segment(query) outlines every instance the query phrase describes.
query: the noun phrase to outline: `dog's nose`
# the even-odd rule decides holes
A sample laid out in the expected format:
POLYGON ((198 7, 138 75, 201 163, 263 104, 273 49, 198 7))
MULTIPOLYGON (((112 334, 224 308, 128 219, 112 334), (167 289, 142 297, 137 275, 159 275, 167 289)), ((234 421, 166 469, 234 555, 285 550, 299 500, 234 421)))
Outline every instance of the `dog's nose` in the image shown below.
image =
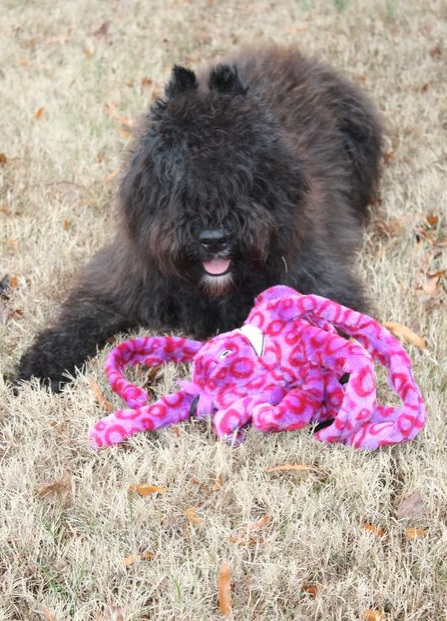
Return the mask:
POLYGON ((229 236, 227 232, 223 229, 214 229, 212 230, 207 230, 202 232, 199 237, 199 241, 201 245, 204 250, 210 253, 217 254, 221 253, 228 249, 229 243, 229 236))

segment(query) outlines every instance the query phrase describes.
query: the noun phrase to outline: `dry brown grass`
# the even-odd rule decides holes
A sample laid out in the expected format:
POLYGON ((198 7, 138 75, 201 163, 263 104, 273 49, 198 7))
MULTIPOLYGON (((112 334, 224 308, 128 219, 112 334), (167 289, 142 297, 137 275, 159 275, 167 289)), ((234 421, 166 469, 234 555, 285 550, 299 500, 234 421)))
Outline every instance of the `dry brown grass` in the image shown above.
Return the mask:
MULTIPOLYGON (((106 110, 106 103, 126 118, 133 118, 146 107, 154 91, 162 86, 173 62, 194 63, 252 41, 299 42, 303 49, 338 66, 367 89, 383 111, 389 130, 381 205, 367 234, 359 264, 380 319, 404 322, 429 341, 425 352, 409 347, 430 415, 427 425, 415 442, 370 453, 319 444, 305 431, 266 437, 250 432, 248 442, 235 449, 216 441, 208 424, 195 422, 132 439, 127 445, 96 454, 87 447, 87 428, 103 414, 91 391, 90 380, 95 379, 117 406, 118 402, 106 389, 103 351, 60 397, 26 387, 17 399, 0 384, 0 620, 133 620, 194 621, 219 619, 217 575, 224 561, 232 572, 233 619, 248 621, 388 619, 398 621, 438 621, 447 618, 447 508, 446 452, 447 328, 445 278, 423 296, 417 286, 435 284, 425 274, 447 268, 447 250, 432 245, 446 236, 447 6, 439 0, 337 0, 294 0, 273 2, 242 0, 41 0, 3 0, 0 15, 1 144, 6 160, 0 165, 1 273, 14 276, 15 290, 3 305, 16 311, 0 329, 1 373, 9 373, 70 282, 73 273, 110 234, 115 178, 108 177, 118 169, 127 141, 123 125, 106 110), (319 469, 305 473, 266 473, 266 469, 282 463, 308 464, 319 469), (143 498, 128 492, 130 483, 163 485, 168 491, 143 498), (415 516, 400 520, 399 507, 407 497, 420 499, 415 516), (420 528, 415 539, 406 538, 406 527, 420 528), (428 226, 424 212, 437 217, 428 226), (125 558, 151 552, 147 559, 125 558)), ((163 390, 169 390, 174 373, 168 372, 163 390)))

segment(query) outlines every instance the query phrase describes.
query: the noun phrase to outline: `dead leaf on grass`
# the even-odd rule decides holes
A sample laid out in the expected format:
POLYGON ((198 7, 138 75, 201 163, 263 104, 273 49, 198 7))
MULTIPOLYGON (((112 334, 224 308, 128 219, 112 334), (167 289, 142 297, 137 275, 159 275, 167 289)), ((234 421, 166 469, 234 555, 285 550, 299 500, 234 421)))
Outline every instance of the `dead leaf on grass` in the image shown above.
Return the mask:
POLYGON ((443 55, 443 48, 441 42, 437 42, 436 44, 432 46, 429 50, 429 54, 431 58, 435 61, 440 61, 443 55))
POLYGON ((100 387, 97 382, 92 379, 90 381, 90 385, 93 392, 96 400, 100 406, 104 411, 110 412, 114 410, 114 406, 106 399, 100 387))
POLYGON ((382 234, 390 238, 395 238, 401 236, 408 227, 416 220, 420 220, 426 217, 426 213, 422 212, 415 215, 413 214, 408 214, 389 219, 390 220, 383 220, 378 218, 375 222, 376 229, 382 234))
POLYGON ((318 586, 316 585, 310 584, 312 585, 305 585, 302 587, 302 591, 312 598, 312 599, 315 598, 318 592, 318 586))
POLYGON ((130 566, 134 564, 135 562, 143 560, 149 560, 153 558, 153 554, 149 552, 144 552, 140 554, 130 555, 128 556, 123 559, 123 562, 125 566, 130 566))
POLYGON ((440 296, 441 292, 441 280, 447 276, 447 269, 442 269, 433 272, 429 272, 424 275, 423 280, 416 288, 416 293, 423 303, 427 303, 432 302, 440 296))
MULTIPOLYGON (((111 118, 122 124, 127 130, 129 130, 133 127, 134 123, 133 119, 131 119, 117 112, 115 104, 105 104, 106 109, 109 116, 111 118)), ((130 131, 128 131, 129 135, 130 135, 130 131)))
POLYGON ((65 498, 70 494, 72 481, 71 473, 65 470, 60 479, 54 480, 50 482, 39 488, 38 493, 39 497, 44 498, 54 495, 59 495, 65 498))
POLYGON ((231 573, 228 563, 222 563, 219 571, 218 582, 218 594, 219 608, 220 612, 223 616, 227 616, 231 615, 232 611, 231 592, 231 573))
POLYGON ((143 497, 156 493, 166 493, 168 488, 154 485, 142 484, 130 484, 129 487, 129 493, 136 493, 143 497))
POLYGON ((8 160, 7 156, 3 153, 0 153, 0 165, 2 166, 6 164, 8 160))
POLYGON ((362 527, 365 530, 378 537, 382 537, 386 535, 386 530, 380 527, 375 526, 371 524, 363 524, 362 527))
POLYGON ((221 474, 219 474, 216 479, 215 483, 213 486, 212 491, 215 492, 219 491, 222 488, 223 484, 223 478, 221 474))
POLYGON ((263 543, 262 537, 259 532, 257 533, 254 531, 261 531, 270 521, 270 516, 266 514, 259 519, 239 529, 237 536, 230 536, 229 539, 230 542, 240 546, 248 546, 263 543))
POLYGON ((95 31, 92 33, 94 37, 102 38, 107 36, 112 22, 109 20, 107 20, 95 31))
POLYGON ((320 469, 312 466, 301 464, 283 464, 265 470, 266 473, 283 472, 315 472, 321 474, 324 472, 320 469))
POLYGON ((195 526, 202 524, 204 521, 204 519, 198 516, 197 513, 197 509, 194 507, 190 507, 184 512, 189 521, 189 523, 195 526))
POLYGON ((410 329, 406 326, 398 322, 384 322, 383 325, 393 334, 398 338, 411 344, 420 349, 425 349, 426 345, 425 340, 410 329))
POLYGON ((51 612, 48 608, 43 608, 42 610, 38 611, 37 610, 38 614, 42 615, 45 620, 46 618, 46 621, 56 621, 56 618, 51 612))
POLYGON ((439 223, 439 216, 433 214, 426 216, 426 221, 429 226, 433 228, 434 227, 439 223))
POLYGON ((144 76, 141 80, 141 86, 144 88, 149 88, 153 86, 153 80, 149 78, 145 77, 144 76))
POLYGON ((44 107, 41 107, 37 109, 34 114, 34 120, 40 120, 43 118, 44 114, 44 107))
POLYGON ((397 520, 421 520, 427 518, 427 512, 425 504, 420 493, 416 491, 402 500, 397 511, 397 520))
POLYGON ((372 610, 368 610, 363 613, 363 619, 366 621, 383 621, 387 620, 385 615, 382 611, 378 610, 374 610, 370 609, 372 610))
POLYGON ((407 528, 405 531, 405 536, 407 540, 413 540, 423 538, 427 536, 429 532, 425 529, 421 528, 417 528, 413 527, 415 528, 407 528))
POLYGON ((222 475, 218 475, 215 482, 213 486, 207 485, 198 480, 194 478, 189 478, 189 482, 196 486, 203 492, 210 495, 217 492, 222 488, 223 484, 223 480, 222 475))

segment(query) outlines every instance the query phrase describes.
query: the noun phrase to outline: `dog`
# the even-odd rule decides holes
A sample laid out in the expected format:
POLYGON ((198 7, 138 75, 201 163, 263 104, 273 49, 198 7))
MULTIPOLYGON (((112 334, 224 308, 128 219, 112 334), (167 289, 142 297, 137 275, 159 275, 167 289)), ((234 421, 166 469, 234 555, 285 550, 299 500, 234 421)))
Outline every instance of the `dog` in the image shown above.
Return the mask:
POLYGON ((55 321, 41 332, 19 362, 18 380, 37 378, 56 391, 111 335, 143 325, 153 332, 174 330, 202 340, 242 324, 258 293, 275 284, 289 285, 304 294, 319 294, 363 313, 368 307, 364 290, 353 270, 354 255, 378 187, 383 136, 381 117, 373 104, 359 88, 330 67, 302 55, 298 49, 269 47, 247 50, 194 71, 175 65, 162 98, 156 99, 138 127, 123 172, 118 195, 118 221, 115 239, 97 253, 81 274, 55 321))

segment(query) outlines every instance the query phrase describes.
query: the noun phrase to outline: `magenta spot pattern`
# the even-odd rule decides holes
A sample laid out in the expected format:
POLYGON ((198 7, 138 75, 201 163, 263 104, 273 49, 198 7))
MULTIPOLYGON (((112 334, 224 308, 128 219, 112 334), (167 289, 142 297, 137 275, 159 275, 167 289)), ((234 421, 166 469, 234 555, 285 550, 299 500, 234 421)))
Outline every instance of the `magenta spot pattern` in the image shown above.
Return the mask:
POLYGON ((332 422, 315 433, 317 440, 328 443, 337 442, 363 449, 372 449, 413 439, 425 424, 426 412, 420 390, 413 377, 411 361, 399 341, 375 320, 320 296, 303 295, 288 287, 280 285, 268 289, 260 295, 242 328, 218 335, 205 343, 181 337, 142 337, 123 342, 113 349, 107 358, 106 373, 113 391, 121 397, 128 407, 117 411, 96 423, 90 430, 90 445, 97 449, 122 442, 136 433, 176 424, 193 416, 211 416, 217 436, 240 442, 248 425, 263 433, 297 430, 314 423, 332 422), (191 380, 179 382, 179 391, 150 403, 147 391, 126 380, 125 368, 132 365, 160 365, 167 362, 191 363, 191 380), (387 368, 390 389, 401 399, 398 406, 377 404, 375 362, 387 368), (340 337, 338 331, 351 338, 340 337))

